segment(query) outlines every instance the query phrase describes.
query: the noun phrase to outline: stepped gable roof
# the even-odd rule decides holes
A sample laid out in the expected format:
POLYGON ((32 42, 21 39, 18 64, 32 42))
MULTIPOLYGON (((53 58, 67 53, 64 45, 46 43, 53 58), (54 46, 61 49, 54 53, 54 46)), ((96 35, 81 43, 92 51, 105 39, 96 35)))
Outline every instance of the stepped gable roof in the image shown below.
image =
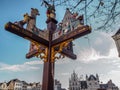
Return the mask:
POLYGON ((14 79, 10 80, 7 84, 8 85, 12 82, 20 82, 20 80, 18 79, 14 79))
POLYGON ((28 83, 24 81, 22 81, 23 85, 28 85, 28 83))
POLYGON ((12 81, 16 82, 20 82, 20 80, 18 79, 13 79, 12 81))
POLYGON ((66 8, 66 12, 65 13, 62 21, 65 19, 67 14, 72 15, 72 14, 69 9, 70 8, 66 8))
POLYGON ((100 84, 100 88, 105 89, 109 86, 106 84, 100 84))
POLYGON ((81 89, 87 89, 87 82, 85 81, 80 81, 81 85, 81 89))
POLYGON ((7 84, 8 87, 11 82, 10 80, 7 84))
POLYGON ((93 80, 97 80, 97 79, 94 75, 90 75, 88 79, 88 81, 93 80))
POLYGON ((39 82, 35 84, 37 85, 35 86, 41 86, 40 82, 39 82))
POLYGON ((110 80, 106 83, 109 85, 115 86, 115 84, 111 81, 113 80, 110 80))

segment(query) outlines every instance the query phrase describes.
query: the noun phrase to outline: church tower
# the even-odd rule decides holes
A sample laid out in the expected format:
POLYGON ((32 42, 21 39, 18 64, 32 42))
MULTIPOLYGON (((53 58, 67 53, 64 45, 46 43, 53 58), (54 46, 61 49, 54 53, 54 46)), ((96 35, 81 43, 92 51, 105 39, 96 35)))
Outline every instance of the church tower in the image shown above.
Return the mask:
POLYGON ((81 90, 80 86, 81 87, 78 77, 78 76, 75 72, 74 70, 72 74, 71 73, 71 78, 69 80, 69 90, 81 90))

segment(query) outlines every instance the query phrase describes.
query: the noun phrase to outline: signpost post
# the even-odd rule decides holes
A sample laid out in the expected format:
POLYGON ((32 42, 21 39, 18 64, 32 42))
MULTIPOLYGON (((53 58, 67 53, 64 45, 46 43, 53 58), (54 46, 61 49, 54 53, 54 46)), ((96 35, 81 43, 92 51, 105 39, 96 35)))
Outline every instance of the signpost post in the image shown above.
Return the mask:
MULTIPOLYGON (((32 15, 38 15, 38 11, 39 10, 31 8, 33 10, 31 16, 28 18, 32 18, 27 22, 24 22, 28 24, 27 27, 28 25, 27 29, 25 29, 19 25, 19 21, 17 24, 15 23, 8 22, 5 26, 5 28, 6 30, 19 36, 29 40, 30 41, 34 44, 32 48, 35 46, 35 48, 33 50, 26 54, 26 58, 31 58, 35 56, 36 56, 44 60, 43 76, 42 89, 43 90, 54 90, 54 68, 55 60, 58 59, 62 58, 61 56, 66 56, 73 59, 76 59, 76 55, 73 52, 73 51, 67 49, 67 48, 72 41, 80 37, 90 33, 91 32, 91 28, 88 26, 82 25, 82 26, 63 35, 62 35, 58 38, 54 39, 52 38, 55 31, 57 27, 57 22, 55 18, 54 19, 55 12, 50 12, 48 13, 47 18, 48 16, 46 23, 47 23, 47 27, 48 33, 46 32, 40 31, 40 30, 36 28, 35 24, 36 18, 35 16, 33 17, 32 15), (56 53, 60 53, 60 56, 55 56, 58 54, 56 53), (49 36, 47 37, 40 36, 43 35, 46 34, 45 36, 49 36), (40 34, 36 34, 35 32, 36 31, 40 34), (33 24, 33 28, 32 26, 33 24), (31 30, 28 30, 29 29, 31 30)), ((47 3, 48 7, 49 5, 48 10, 50 11, 50 7, 52 7, 52 10, 55 11, 52 5, 51 5, 47 3)))

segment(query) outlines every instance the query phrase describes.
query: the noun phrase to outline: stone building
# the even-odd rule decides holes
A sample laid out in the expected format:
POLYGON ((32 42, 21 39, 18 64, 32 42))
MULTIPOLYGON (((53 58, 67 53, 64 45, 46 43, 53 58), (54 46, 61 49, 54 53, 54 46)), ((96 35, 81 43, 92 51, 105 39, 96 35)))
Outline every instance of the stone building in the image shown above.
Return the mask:
POLYGON ((100 84, 100 88, 102 89, 109 90, 119 90, 119 88, 111 81, 113 80, 109 80, 106 84, 100 84))
POLYGON ((15 90, 22 90, 23 84, 20 80, 16 79, 12 79, 14 80, 10 80, 7 84, 8 88, 8 90, 12 90, 10 89, 15 90))
POLYGON ((6 90, 7 88, 7 83, 5 82, 1 83, 0 84, 0 90, 6 90))
POLYGON ((87 88, 87 90, 98 90, 96 89, 100 88, 99 82, 99 78, 97 74, 95 75, 97 76, 91 75, 89 77, 86 75, 87 88))
POLYGON ((36 82, 32 83, 28 83, 24 81, 21 81, 17 79, 13 79, 8 82, 0 83, 0 90, 42 90, 42 85, 39 83, 41 82, 35 83, 36 82))
POLYGON ((85 80, 79 78, 77 74, 76 74, 74 70, 73 73, 72 73, 70 78, 69 79, 69 90, 119 90, 119 88, 111 81, 113 80, 110 80, 106 83, 108 84, 100 84, 99 81, 100 83, 99 78, 98 74, 94 75, 88 75, 90 76, 86 75, 85 80))
POLYGON ((41 86, 40 82, 37 83, 33 82, 35 83, 31 83, 31 86, 32 90, 41 90, 42 88, 42 84, 41 86))
POLYGON ((54 82, 54 90, 61 90, 61 85, 60 81, 56 80, 54 82))
POLYGON ((28 83, 24 81, 21 82, 23 83, 22 90, 27 90, 28 83))
POLYGON ((80 82, 78 78, 78 76, 75 72, 74 70, 72 74, 71 73, 71 78, 69 80, 69 90, 81 90, 81 86, 80 82))
POLYGON ((67 90, 63 88, 62 89, 61 85, 60 81, 59 81, 55 79, 54 84, 54 90, 67 90))

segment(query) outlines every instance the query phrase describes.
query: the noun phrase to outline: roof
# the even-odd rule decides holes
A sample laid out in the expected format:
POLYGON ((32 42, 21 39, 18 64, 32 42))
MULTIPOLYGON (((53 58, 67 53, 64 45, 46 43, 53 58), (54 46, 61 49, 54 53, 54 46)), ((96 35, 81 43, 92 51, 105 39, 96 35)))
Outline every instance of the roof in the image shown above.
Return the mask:
POLYGON ((0 87, 2 84, 4 83, 0 83, 0 87))
POLYGON ((40 82, 36 83, 37 88, 39 85, 41 88, 42 84, 41 86, 40 82))
POLYGON ((109 85, 115 86, 115 84, 111 81, 113 80, 110 80, 106 83, 109 85))
POLYGON ((32 83, 27 84, 30 86, 31 86, 34 84, 32 83))
POLYGON ((55 85, 61 85, 60 81, 59 81, 55 79, 55 85))
POLYGON ((66 8, 66 12, 65 13, 62 21, 65 21, 63 20, 67 17, 65 16, 69 14, 70 15, 72 15, 72 14, 69 9, 70 8, 66 8))
POLYGON ((104 89, 108 89, 106 88, 111 87, 118 88, 117 85, 116 87, 114 83, 112 83, 112 80, 109 80, 107 84, 100 84, 100 88, 104 89))
POLYGON ((8 87, 11 82, 10 80, 7 84, 8 87))
POLYGON ((93 80, 97 80, 95 76, 94 75, 90 75, 88 79, 88 81, 93 80))
POLYGON ((100 88, 105 89, 109 86, 106 84, 100 84, 100 88))
POLYGON ((28 85, 28 83, 24 81, 22 81, 23 85, 28 85))
POLYGON ((9 81, 20 81, 20 80, 16 78, 17 79, 13 79, 9 81))
POLYGON ((21 81, 17 79, 13 79, 11 80, 6 84, 8 85, 12 82, 19 82, 21 81))

